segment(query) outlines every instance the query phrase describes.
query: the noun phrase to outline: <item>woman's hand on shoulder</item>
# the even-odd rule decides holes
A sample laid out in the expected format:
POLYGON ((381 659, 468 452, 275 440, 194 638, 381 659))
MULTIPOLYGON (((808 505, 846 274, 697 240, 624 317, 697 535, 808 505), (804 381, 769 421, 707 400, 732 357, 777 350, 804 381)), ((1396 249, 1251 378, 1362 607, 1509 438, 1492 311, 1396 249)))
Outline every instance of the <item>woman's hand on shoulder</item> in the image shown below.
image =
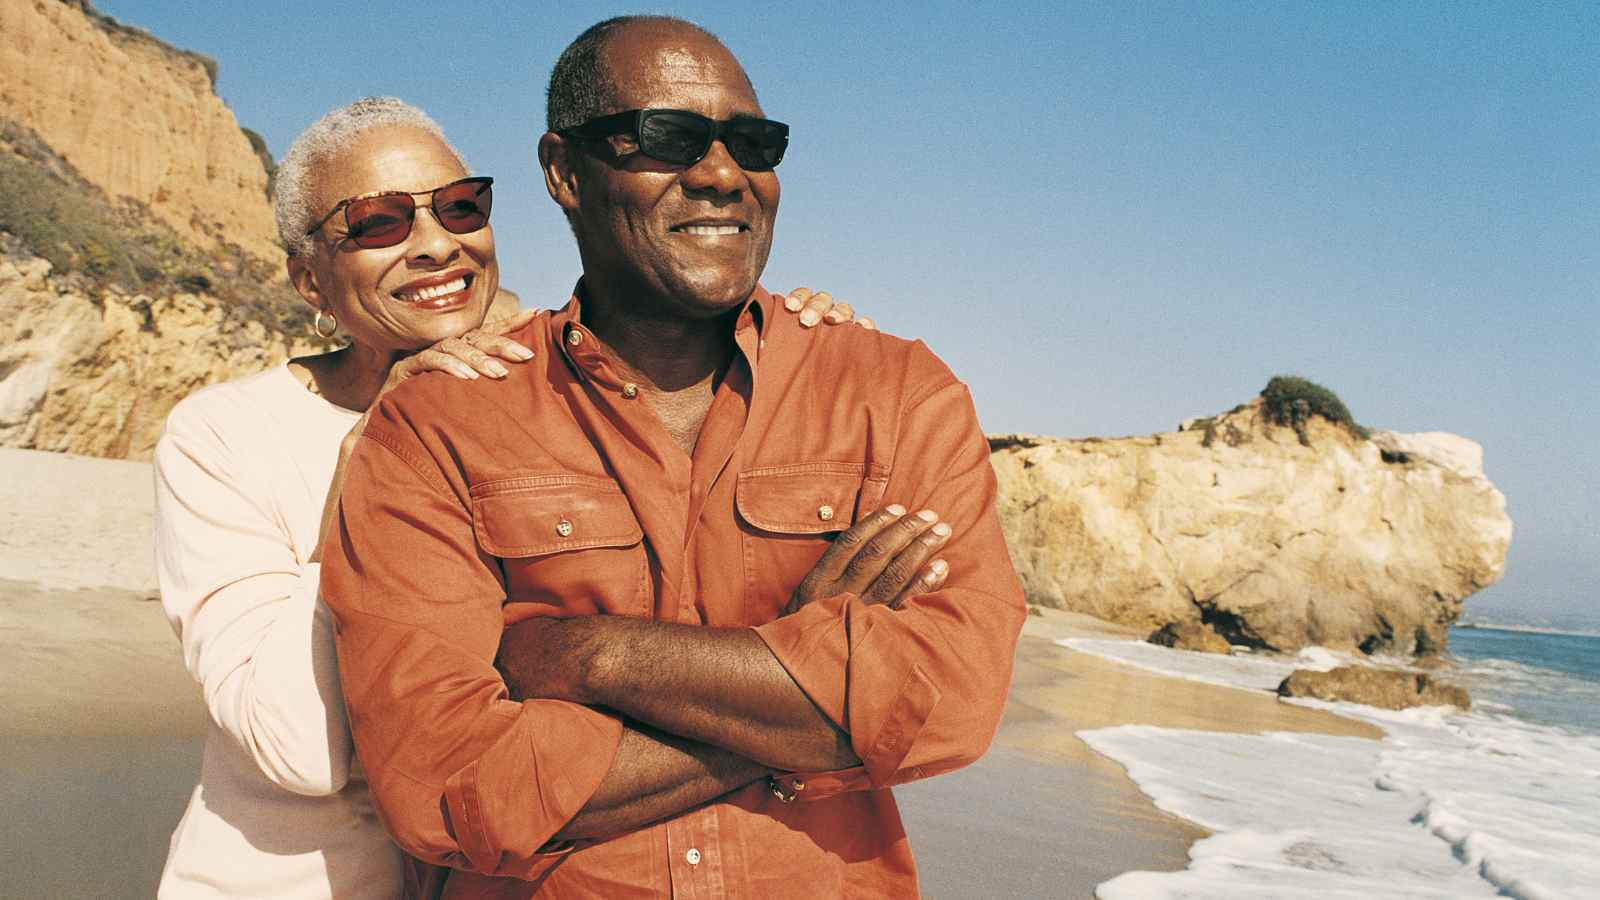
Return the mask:
POLYGON ((869 317, 856 318, 854 309, 850 304, 836 300, 826 291, 819 292, 804 287, 796 289, 785 296, 784 307, 788 312, 798 313, 801 327, 810 328, 821 322, 836 324, 854 323, 870 330, 876 330, 875 322, 869 317))
POLYGON ((442 371, 467 381, 484 376, 498 379, 510 374, 502 361, 514 363, 526 362, 535 356, 533 350, 505 336, 521 329, 539 315, 541 311, 529 309, 486 324, 482 327, 441 341, 394 364, 380 392, 379 397, 411 377, 426 371, 442 371))

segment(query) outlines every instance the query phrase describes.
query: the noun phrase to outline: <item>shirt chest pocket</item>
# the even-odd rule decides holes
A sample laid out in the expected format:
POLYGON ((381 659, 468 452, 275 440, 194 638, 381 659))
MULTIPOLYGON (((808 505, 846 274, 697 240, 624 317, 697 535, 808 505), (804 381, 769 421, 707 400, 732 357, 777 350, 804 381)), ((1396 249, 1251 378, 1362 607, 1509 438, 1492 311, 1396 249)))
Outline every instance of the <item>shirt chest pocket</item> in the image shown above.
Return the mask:
POLYGON ((753 469, 740 473, 736 487, 736 504, 742 532, 747 614, 756 622, 769 621, 777 616, 797 584, 813 567, 835 537, 882 503, 888 473, 878 473, 859 463, 815 462, 753 469))
POLYGON ((642 530, 625 495, 613 479, 561 474, 498 479, 471 487, 473 526, 477 542, 485 552, 500 559, 509 602, 539 604, 541 612, 558 615, 607 614, 642 616, 649 614, 648 573, 642 530))

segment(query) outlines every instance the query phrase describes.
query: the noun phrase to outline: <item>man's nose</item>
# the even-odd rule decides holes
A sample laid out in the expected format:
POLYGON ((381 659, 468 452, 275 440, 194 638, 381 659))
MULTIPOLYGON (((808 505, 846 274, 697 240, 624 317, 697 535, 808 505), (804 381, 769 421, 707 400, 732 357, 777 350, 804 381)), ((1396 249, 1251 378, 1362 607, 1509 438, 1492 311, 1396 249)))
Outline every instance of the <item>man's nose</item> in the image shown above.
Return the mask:
POLYGON ((714 141, 704 157, 684 172, 682 177, 685 189, 712 191, 720 195, 727 195, 748 188, 748 180, 745 172, 731 156, 722 141, 718 139, 714 141))

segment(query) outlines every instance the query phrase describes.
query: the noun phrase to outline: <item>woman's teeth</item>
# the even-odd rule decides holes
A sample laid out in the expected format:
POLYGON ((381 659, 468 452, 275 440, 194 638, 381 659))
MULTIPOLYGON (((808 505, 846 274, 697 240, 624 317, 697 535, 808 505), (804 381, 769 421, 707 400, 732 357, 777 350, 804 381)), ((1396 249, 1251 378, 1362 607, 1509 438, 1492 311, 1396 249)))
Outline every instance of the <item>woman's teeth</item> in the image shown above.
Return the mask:
POLYGON ((439 285, 422 288, 414 291, 406 291, 396 292, 395 296, 402 301, 411 302, 420 302, 436 298, 467 289, 467 279, 463 276, 449 282, 439 285))

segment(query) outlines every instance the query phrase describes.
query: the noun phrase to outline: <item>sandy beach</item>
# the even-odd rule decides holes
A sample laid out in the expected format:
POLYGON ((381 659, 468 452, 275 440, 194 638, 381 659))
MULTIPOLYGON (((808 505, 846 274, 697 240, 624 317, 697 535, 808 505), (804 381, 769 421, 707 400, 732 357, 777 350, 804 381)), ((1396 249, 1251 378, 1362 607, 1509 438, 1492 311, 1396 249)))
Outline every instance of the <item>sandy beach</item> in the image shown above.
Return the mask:
MULTIPOLYGON (((0 864, 2 897, 150 896, 158 876, 167 841, 197 776, 203 715, 197 689, 182 668, 178 646, 152 591, 148 465, 0 449, 0 671, 0 801, 9 811, 0 830, 7 852, 0 864)), ((1091 751, 1075 733, 1124 723, 1238 732, 1299 731, 1378 738, 1373 727, 1257 694, 1156 675, 1059 647, 1061 637, 1137 637, 1088 617, 1047 610, 1029 619, 1019 646, 1007 715, 991 753, 966 770, 897 789, 929 898, 1090 897, 1097 884, 1125 871, 1182 869, 1189 846, 1206 832, 1156 809, 1117 764, 1091 751)))

